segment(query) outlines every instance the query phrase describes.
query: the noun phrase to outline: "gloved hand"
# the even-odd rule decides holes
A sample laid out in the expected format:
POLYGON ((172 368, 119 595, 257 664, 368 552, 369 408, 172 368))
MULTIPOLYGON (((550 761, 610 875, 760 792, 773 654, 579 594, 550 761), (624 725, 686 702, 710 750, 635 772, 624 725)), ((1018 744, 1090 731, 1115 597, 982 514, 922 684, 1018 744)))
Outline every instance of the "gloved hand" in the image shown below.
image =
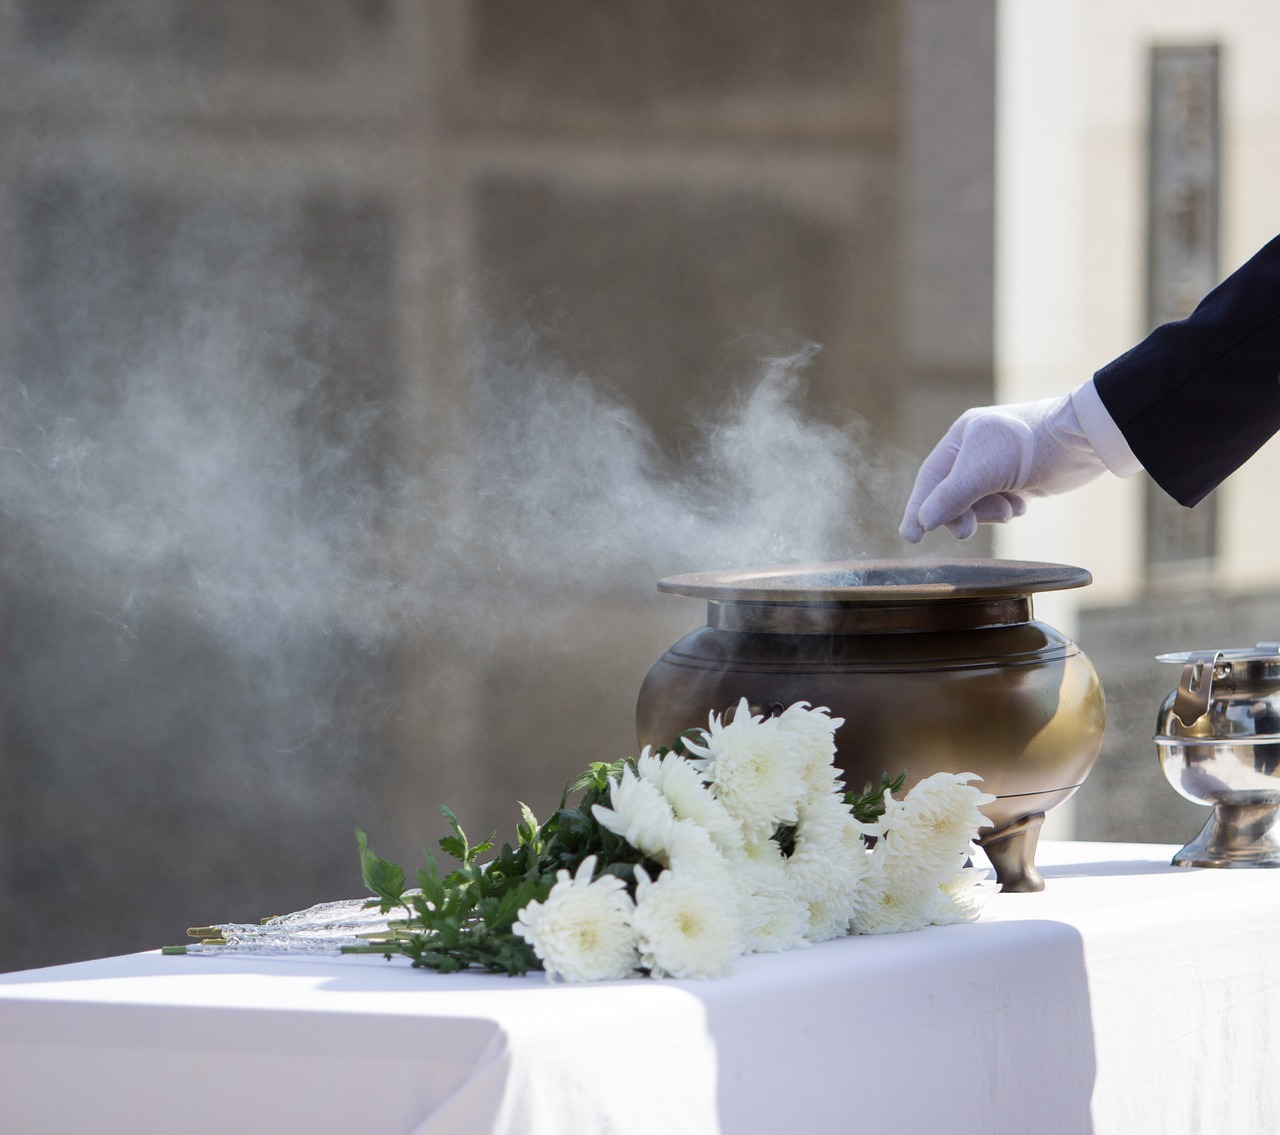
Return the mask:
POLYGON ((978 523, 1002 523, 1025 512, 1028 497, 1053 495, 1081 486, 1109 469, 1092 446, 1078 419, 1070 395, 1025 403, 971 409, 958 418, 920 467, 899 531, 906 541, 918 543, 926 532, 945 525, 956 539, 968 539, 976 532, 978 523))

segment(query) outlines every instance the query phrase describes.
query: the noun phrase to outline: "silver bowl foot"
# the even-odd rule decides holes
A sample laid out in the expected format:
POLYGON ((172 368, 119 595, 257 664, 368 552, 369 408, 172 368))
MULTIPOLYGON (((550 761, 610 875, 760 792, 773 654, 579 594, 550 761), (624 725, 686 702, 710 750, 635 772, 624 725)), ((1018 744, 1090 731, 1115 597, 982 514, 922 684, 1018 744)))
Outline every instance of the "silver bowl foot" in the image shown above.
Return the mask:
POLYGON ((1277 822, 1280 801, 1237 803, 1221 801, 1214 804, 1213 812, 1199 834, 1173 857, 1172 865, 1182 867, 1249 868, 1280 867, 1280 826, 1277 822))
POLYGON ((1043 891, 1046 882, 1033 861, 1040 831, 1045 818, 1044 812, 1037 812, 1020 818, 998 829, 980 836, 976 841, 984 850, 996 871, 997 880, 1003 892, 1024 893, 1043 891))

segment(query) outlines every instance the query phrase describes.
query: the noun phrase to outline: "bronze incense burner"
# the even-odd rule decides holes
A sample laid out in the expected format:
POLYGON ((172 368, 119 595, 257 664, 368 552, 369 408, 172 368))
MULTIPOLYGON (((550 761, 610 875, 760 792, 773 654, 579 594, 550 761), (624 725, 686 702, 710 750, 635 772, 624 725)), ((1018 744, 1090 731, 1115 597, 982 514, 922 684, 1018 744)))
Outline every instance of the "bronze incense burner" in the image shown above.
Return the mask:
POLYGON ((1079 788, 1098 757, 1105 721, 1104 699, 1097 673, 1083 652, 1063 635, 1033 618, 1032 593, 1086 586, 1092 578, 1084 569, 1056 564, 974 559, 847 562, 749 571, 710 572, 668 577, 657 584, 661 592, 706 599, 708 621, 669 649, 646 676, 636 709, 639 742, 659 745, 746 699, 761 711, 778 711, 797 700, 827 707, 846 722, 837 735, 837 760, 851 789, 906 769, 908 786, 937 771, 977 773, 996 800, 983 809, 994 827, 980 838, 1005 891, 1036 891, 1044 885, 1033 859, 1044 812, 1068 799, 1079 788))

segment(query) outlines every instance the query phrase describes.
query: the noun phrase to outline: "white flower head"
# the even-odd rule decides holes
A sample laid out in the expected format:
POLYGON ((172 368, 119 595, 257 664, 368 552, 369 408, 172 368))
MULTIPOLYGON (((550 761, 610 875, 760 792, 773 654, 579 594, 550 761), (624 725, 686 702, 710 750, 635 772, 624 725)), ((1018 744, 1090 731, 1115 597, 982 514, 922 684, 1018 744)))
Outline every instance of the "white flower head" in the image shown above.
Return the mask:
POLYGON ((935 913, 935 897, 938 890, 936 885, 894 878, 884 871, 872 870, 855 898, 852 927, 855 932, 865 934, 887 934, 918 930, 929 924, 935 913))
POLYGON ((658 757, 646 748, 637 762, 638 776, 654 785, 667 800, 677 819, 694 823, 704 829, 721 850, 733 850, 741 846, 743 838, 741 826, 705 786, 699 773, 689 761, 675 754, 658 757))
POLYGON ((697 872, 664 871, 652 882, 643 868, 637 867, 636 910, 632 921, 643 965, 656 977, 713 977, 725 973, 730 961, 742 953, 743 939, 737 913, 737 893, 732 886, 725 887, 723 879, 704 877, 697 872))
POLYGON ((776 841, 771 838, 745 840, 742 848, 727 856, 727 860, 734 873, 751 878, 763 878, 767 883, 780 882, 785 879, 785 857, 776 841))
POLYGON ((738 881, 743 890, 739 907, 745 941, 744 953, 780 952, 808 945, 807 936, 810 931, 810 907, 790 887, 785 873, 780 871, 774 879, 762 874, 739 877, 738 881))
POLYGON ((981 828, 992 823, 979 809, 997 798, 993 795, 983 792, 969 782, 981 779, 976 774, 939 772, 919 781, 894 808, 889 826, 895 829, 906 827, 915 828, 931 837, 946 841, 958 849, 965 848, 981 828))
POLYGON ((779 729, 790 736, 795 744, 803 775, 811 795, 827 794, 839 781, 840 771, 834 764, 836 749, 835 732, 844 723, 843 719, 831 717, 827 707, 810 708, 807 702, 798 702, 787 708, 777 719, 779 729))
POLYGON ((948 847, 940 841, 923 838, 912 838, 908 832, 900 831, 887 836, 878 842, 871 856, 875 869, 884 873, 894 886, 905 889, 919 887, 936 888, 963 868, 966 861, 966 853, 948 847))
POLYGON ((871 870, 871 858, 867 850, 858 850, 848 855, 841 849, 812 843, 797 849, 786 861, 785 873, 793 890, 806 901, 820 897, 851 896, 860 886, 871 870))
POLYGON ((935 899, 935 906, 931 921, 938 925, 972 922, 978 919, 988 898, 995 890, 996 884, 988 878, 988 872, 984 868, 968 867, 963 869, 939 887, 935 899))
POLYGON ((847 896, 840 894, 811 898, 805 906, 807 914, 807 926, 805 937, 810 942, 819 943, 849 934, 853 918, 852 904, 847 896))
POLYGON ((610 780, 610 808, 593 804, 592 812, 599 823, 651 858, 665 858, 676 820, 669 803, 660 791, 649 781, 639 777, 627 766, 619 778, 610 780))
POLYGON ((786 862, 786 873, 791 890, 805 905, 809 913, 809 927, 805 935, 812 941, 822 941, 844 934, 853 918, 859 894, 871 869, 871 858, 858 836, 856 846, 848 847, 837 838, 797 840, 796 850, 786 862))
POLYGON ((900 801, 886 797, 886 810, 881 823, 885 836, 876 849, 877 857, 884 860, 887 869, 901 877, 910 874, 936 885, 949 880, 962 865, 972 840, 980 828, 991 823, 980 811, 981 806, 995 799, 967 782, 976 778, 975 774, 938 773, 921 781, 900 801))
POLYGON ((705 745, 686 740, 685 745, 697 757, 691 762, 729 814, 742 826, 744 837, 750 841, 768 837, 779 824, 796 823, 797 805, 807 790, 802 763, 793 736, 779 728, 779 718, 752 717, 745 697, 740 703, 730 723, 712 713, 705 745))
POLYGON ((639 961, 632 926, 634 906, 621 879, 611 874, 592 880, 597 858, 591 855, 582 861, 572 878, 567 870, 561 870, 546 900, 531 902, 519 912, 512 932, 528 941, 542 962, 549 982, 558 976, 569 983, 623 978, 632 974, 639 961))
POLYGON ((746 843, 722 857, 726 871, 737 894, 737 905, 739 920, 744 937, 744 952, 776 952, 803 944, 803 934, 807 926, 807 913, 792 893, 785 871, 785 858, 777 842, 770 838, 746 843))
POLYGON ((690 820, 677 820, 673 825, 668 836, 666 853, 661 860, 670 868, 682 871, 697 872, 707 876, 727 874, 729 869, 724 856, 707 831, 690 820))
POLYGON ((823 796, 815 797, 803 803, 800 809, 796 835, 797 850, 812 844, 822 847, 834 858, 843 856, 860 860, 868 848, 864 837, 880 834, 879 825, 863 823, 856 819, 837 790, 823 796))

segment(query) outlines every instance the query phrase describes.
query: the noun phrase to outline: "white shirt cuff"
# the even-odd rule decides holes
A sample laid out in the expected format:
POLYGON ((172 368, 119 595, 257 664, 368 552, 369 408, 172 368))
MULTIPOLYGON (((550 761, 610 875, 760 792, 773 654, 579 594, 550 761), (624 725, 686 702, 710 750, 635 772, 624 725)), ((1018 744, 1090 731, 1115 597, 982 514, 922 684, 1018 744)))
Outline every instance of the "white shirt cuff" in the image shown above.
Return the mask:
POLYGON ((1143 467, 1131 450, 1125 438, 1102 402, 1091 378, 1071 392, 1072 405, 1081 428, 1091 446, 1113 474, 1122 477, 1128 477, 1142 471, 1143 467))

